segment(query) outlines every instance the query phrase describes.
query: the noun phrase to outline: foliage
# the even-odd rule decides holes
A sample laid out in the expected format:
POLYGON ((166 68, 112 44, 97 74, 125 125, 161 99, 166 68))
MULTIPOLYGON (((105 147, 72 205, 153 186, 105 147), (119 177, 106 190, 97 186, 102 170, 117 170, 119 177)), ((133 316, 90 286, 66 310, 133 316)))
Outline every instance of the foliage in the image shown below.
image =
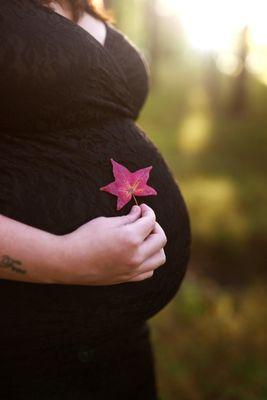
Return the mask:
POLYGON ((196 279, 192 276, 187 279, 173 301, 160 313, 150 320, 152 339, 155 349, 156 370, 157 374, 161 400, 255 400, 263 400, 267 398, 267 335, 267 312, 266 285, 258 283, 251 287, 238 290, 226 288, 222 289, 211 281, 196 279))
POLYGON ((191 218, 193 238, 193 249, 192 266, 224 283, 241 283, 250 281, 258 276, 266 276, 267 241, 267 189, 265 183, 267 172, 267 165, 265 151, 267 144, 267 124, 265 106, 267 98, 267 87, 247 71, 242 75, 224 75, 217 67, 215 54, 194 51, 187 42, 179 25, 179 18, 159 16, 155 11, 155 2, 147 0, 135 0, 131 4, 116 0, 114 4, 118 25, 137 45, 145 55, 149 63, 151 72, 151 91, 138 122, 158 147, 172 170, 181 188, 186 200, 191 218))
POLYGON ((165 309, 150 320, 155 351, 159 386, 162 400, 267 400, 267 319, 266 280, 267 238, 267 189, 266 185, 267 165, 265 152, 267 145, 267 124, 266 113, 267 87, 244 67, 246 42, 244 35, 236 54, 242 67, 236 74, 226 75, 220 71, 213 53, 201 53, 193 50, 186 41, 179 23, 179 18, 158 16, 152 10, 157 2, 146 0, 136 0, 127 4, 121 0, 113 0, 119 17, 118 25, 138 46, 145 55, 150 65, 151 73, 151 92, 138 122, 158 147, 169 165, 184 195, 188 206, 192 224, 193 248, 190 269, 179 293, 165 309), (209 277, 216 278, 216 283, 209 277))
MULTIPOLYGON (((242 119, 229 116, 222 105, 219 113, 214 115, 210 110, 209 103, 204 89, 200 87, 188 88, 188 83, 173 79, 172 70, 170 66, 169 79, 163 72, 162 81, 152 90, 139 122, 159 148, 170 166, 183 192, 190 212, 194 241, 193 264, 204 264, 203 271, 223 281, 220 276, 229 277, 227 281, 249 281, 252 274, 266 276, 267 240, 267 191, 265 183, 267 171, 265 152, 267 144, 267 122, 264 115, 266 89, 250 77, 250 107, 242 119), (213 262, 209 268, 207 254, 213 257, 213 262), (236 277, 232 276, 235 269, 236 277), (253 262, 254 269, 250 269, 253 262)), ((226 101, 222 94, 222 103, 226 101)), ((231 85, 230 79, 227 85, 231 85)))

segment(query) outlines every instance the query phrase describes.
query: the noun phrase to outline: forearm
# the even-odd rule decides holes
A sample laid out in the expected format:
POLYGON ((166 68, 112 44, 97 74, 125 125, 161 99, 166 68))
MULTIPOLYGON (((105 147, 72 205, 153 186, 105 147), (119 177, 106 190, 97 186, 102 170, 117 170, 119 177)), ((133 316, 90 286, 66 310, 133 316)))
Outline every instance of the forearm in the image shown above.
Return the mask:
POLYGON ((61 237, 39 229, 30 226, 0 214, 0 279, 39 283, 60 283, 62 278, 63 257, 64 253, 61 237))

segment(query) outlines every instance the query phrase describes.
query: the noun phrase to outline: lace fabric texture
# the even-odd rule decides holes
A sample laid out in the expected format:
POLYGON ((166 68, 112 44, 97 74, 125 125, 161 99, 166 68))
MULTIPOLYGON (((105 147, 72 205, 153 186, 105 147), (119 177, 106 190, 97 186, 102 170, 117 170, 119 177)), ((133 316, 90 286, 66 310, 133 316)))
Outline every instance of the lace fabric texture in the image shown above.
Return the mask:
POLYGON ((83 342, 98 347, 106 340, 114 339, 114 332, 131 332, 133 327, 141 326, 170 302, 177 292, 184 277, 190 252, 190 230, 188 214, 182 195, 170 169, 158 149, 136 122, 138 116, 148 94, 149 84, 148 68, 144 58, 132 42, 117 29, 107 23, 107 38, 104 46, 82 28, 34 0, 2 0, 0 4, 0 86, 1 98, 0 121, 0 213, 29 225, 60 235, 68 233, 97 216, 116 216, 128 213, 131 207, 131 202, 120 211, 116 211, 116 198, 98 189, 113 180, 110 157, 133 171, 148 166, 153 166, 148 183, 157 190, 158 195, 139 198, 154 209, 158 220, 166 233, 168 241, 165 249, 167 260, 165 265, 157 269, 152 278, 139 282, 108 286, 87 286, 36 284, 0 280, 0 310, 4 323, 0 335, 0 345, 2 352, 12 344, 11 359, 18 361, 16 346, 22 345, 29 349, 44 343, 48 347, 56 343, 77 346, 83 342))

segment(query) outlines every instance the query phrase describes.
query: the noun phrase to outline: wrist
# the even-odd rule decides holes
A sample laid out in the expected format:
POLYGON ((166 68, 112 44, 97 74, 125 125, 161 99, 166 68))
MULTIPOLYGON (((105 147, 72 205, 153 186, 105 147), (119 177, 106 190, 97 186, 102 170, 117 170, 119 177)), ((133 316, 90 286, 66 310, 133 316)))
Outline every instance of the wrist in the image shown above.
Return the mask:
POLYGON ((67 252, 69 244, 67 240, 67 235, 59 235, 49 234, 48 238, 49 254, 48 260, 49 260, 48 264, 47 275, 47 283, 58 284, 64 284, 68 283, 69 259, 67 252))
POLYGON ((78 262, 77 254, 81 253, 81 250, 79 250, 79 242, 75 241, 75 237, 73 233, 62 235, 55 235, 53 239, 53 256, 51 260, 52 283, 57 284, 78 284, 80 277, 76 274, 77 270, 76 266, 78 262))

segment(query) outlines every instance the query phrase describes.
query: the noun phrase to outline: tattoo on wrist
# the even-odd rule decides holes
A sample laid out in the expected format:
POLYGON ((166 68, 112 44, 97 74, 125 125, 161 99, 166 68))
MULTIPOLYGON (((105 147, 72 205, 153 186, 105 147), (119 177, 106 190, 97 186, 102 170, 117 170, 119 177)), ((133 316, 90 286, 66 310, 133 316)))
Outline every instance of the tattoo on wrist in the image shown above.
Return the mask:
POLYGON ((12 258, 7 255, 3 255, 2 259, 0 259, 0 268, 4 268, 9 269, 17 273, 20 273, 25 274, 26 272, 27 271, 17 266, 22 264, 21 261, 12 259, 12 258))

